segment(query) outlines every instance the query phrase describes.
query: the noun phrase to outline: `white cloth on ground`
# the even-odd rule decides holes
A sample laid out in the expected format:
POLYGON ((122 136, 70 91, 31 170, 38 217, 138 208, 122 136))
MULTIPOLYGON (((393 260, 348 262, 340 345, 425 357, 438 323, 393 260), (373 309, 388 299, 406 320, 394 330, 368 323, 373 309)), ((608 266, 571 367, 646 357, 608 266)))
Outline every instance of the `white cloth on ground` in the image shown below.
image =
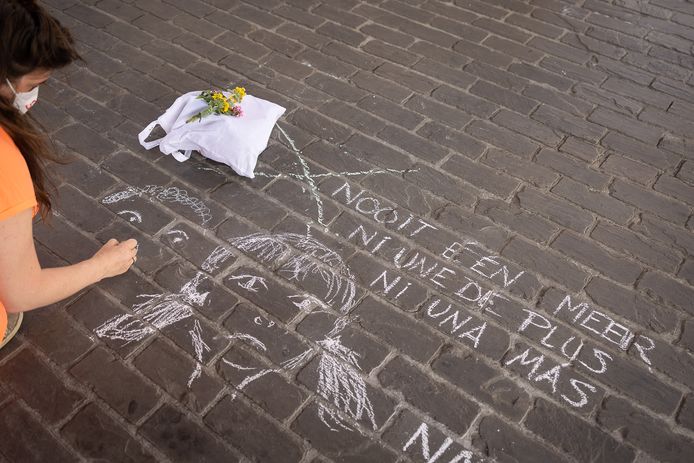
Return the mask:
POLYGON ((207 108, 207 103, 196 97, 202 92, 196 91, 181 95, 165 113, 146 127, 138 136, 141 145, 147 149, 158 146, 162 153, 171 155, 180 162, 188 160, 193 150, 212 160, 229 165, 237 174, 254 179, 254 170, 259 156, 267 146, 271 132, 277 120, 285 113, 285 108, 271 102, 246 94, 241 103, 244 114, 240 117, 221 115, 211 115, 187 124, 188 119, 207 108), (158 124, 167 134, 158 140, 145 141, 158 124))

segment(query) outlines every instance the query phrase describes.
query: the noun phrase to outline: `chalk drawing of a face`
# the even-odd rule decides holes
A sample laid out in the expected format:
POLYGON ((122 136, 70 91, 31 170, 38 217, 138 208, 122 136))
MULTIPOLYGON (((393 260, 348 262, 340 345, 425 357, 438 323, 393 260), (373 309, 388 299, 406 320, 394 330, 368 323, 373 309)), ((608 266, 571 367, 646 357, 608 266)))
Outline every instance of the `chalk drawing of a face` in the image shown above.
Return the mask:
MULTIPOLYGON (((319 403, 318 413, 321 421, 333 431, 340 429, 353 430, 346 422, 346 416, 354 420, 368 419, 373 429, 377 428, 373 407, 368 397, 366 384, 361 376, 357 353, 342 344, 340 334, 350 322, 348 313, 355 305, 356 286, 353 274, 340 255, 308 235, 285 233, 275 234, 257 233, 231 240, 231 244, 241 251, 253 255, 262 263, 270 267, 279 267, 277 271, 291 281, 301 282, 307 278, 317 278, 322 281, 325 290, 320 298, 309 294, 290 295, 287 302, 305 311, 315 309, 324 310, 333 306, 341 315, 334 322, 332 329, 315 342, 315 346, 283 362, 282 369, 291 370, 300 366, 316 352, 319 357, 317 394, 330 405, 319 403)), ((222 359, 229 365, 241 371, 248 371, 248 376, 236 387, 240 390, 267 374, 280 371, 279 369, 258 369, 236 364, 222 359)), ((266 346, 254 337, 249 344, 261 350, 266 350, 266 346)))
MULTIPOLYGON (((258 233, 234 239, 229 242, 239 250, 255 257, 259 262, 273 268, 279 267, 278 273, 299 284, 308 278, 317 278, 325 290, 321 295, 299 294, 291 296, 286 302, 305 312, 318 308, 327 311, 330 307, 340 314, 331 329, 309 349, 296 355, 282 363, 281 369, 290 370, 300 367, 316 353, 319 357, 317 394, 331 406, 319 403, 319 417, 331 430, 352 429, 347 425, 346 416, 356 421, 366 418, 373 428, 377 429, 373 408, 366 392, 366 385, 360 374, 359 355, 341 343, 340 333, 350 322, 348 314, 355 304, 356 287, 354 276, 340 255, 313 238, 307 231, 306 235, 291 233, 268 234, 258 233)), ((166 327, 195 315, 196 309, 204 305, 209 293, 201 293, 198 288, 209 278, 201 270, 177 292, 138 295, 145 300, 133 306, 132 313, 114 317, 95 329, 98 336, 127 342, 139 341, 166 327)), ((197 214, 203 226, 212 218, 209 208, 200 199, 190 196, 185 190, 171 186, 148 185, 144 187, 129 187, 103 198, 102 203, 107 204, 125 202, 135 197, 182 204, 197 214)), ((202 338, 200 323, 196 320, 193 329, 189 331, 197 362, 188 382, 189 387, 201 375, 203 353, 211 349, 202 338)), ((267 283, 261 276, 244 274, 231 276, 241 288, 252 292, 269 291, 267 283)), ((232 255, 230 249, 220 245, 210 254, 201 267, 204 272, 211 272, 232 255)), ((253 368, 234 364, 223 359, 227 364, 249 374, 236 388, 241 390, 252 382, 280 369, 266 369, 257 371, 253 368)), ((246 333, 228 334, 228 339, 240 339, 261 351, 267 347, 256 338, 246 333)), ((141 222, 143 217, 136 211, 124 209, 117 213, 133 221, 141 222)), ((185 233, 172 230, 173 238, 182 241, 188 238, 185 233)), ((307 170, 303 175, 316 193, 312 178, 307 170)), ((300 153, 288 138, 294 152, 300 153)), ((308 169, 301 157, 303 168, 308 169)))
MULTIPOLYGON (((229 365, 248 374, 236 388, 241 391, 249 384, 270 373, 297 369, 316 353, 319 357, 318 368, 319 379, 316 393, 332 406, 319 403, 319 417, 331 430, 350 429, 345 417, 355 420, 367 419, 373 428, 377 428, 373 407, 367 395, 367 387, 360 374, 359 355, 341 343, 340 334, 349 323, 348 313, 355 305, 356 288, 353 275, 341 256, 310 236, 289 233, 279 234, 258 233, 231 240, 231 244, 241 251, 248 253, 267 266, 279 267, 278 273, 298 282, 316 276, 326 290, 319 297, 308 293, 289 296, 287 302, 305 312, 316 309, 325 310, 333 306, 340 315, 335 321, 331 330, 315 342, 314 346, 283 362, 280 369, 259 369, 235 364, 223 359, 229 365)), ((128 342, 141 340, 168 326, 195 315, 196 308, 203 307, 209 293, 199 291, 199 286, 209 278, 200 271, 177 292, 139 295, 144 301, 133 306, 132 313, 111 318, 96 329, 97 336, 128 342)), ((188 381, 188 387, 201 375, 203 353, 211 348, 202 340, 200 323, 196 320, 193 329, 189 331, 198 362, 188 381)), ((233 254, 226 246, 218 246, 201 265, 203 271, 213 272, 233 254)), ((247 291, 267 291, 268 287, 263 278, 252 275, 230 276, 238 281, 247 291)), ((266 347, 260 340, 246 333, 234 333, 227 336, 230 340, 240 339, 262 352, 266 347)))

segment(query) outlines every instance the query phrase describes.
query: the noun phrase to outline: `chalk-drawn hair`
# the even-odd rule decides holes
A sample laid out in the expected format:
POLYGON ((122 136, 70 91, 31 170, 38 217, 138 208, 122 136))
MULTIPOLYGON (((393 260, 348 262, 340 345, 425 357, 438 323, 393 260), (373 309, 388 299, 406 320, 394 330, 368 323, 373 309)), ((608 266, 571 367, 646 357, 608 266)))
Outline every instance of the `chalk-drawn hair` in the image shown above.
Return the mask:
POLYGON ((322 350, 318 367, 318 383, 317 394, 330 403, 331 407, 320 402, 318 412, 320 420, 333 431, 337 431, 336 425, 347 430, 353 430, 348 425, 345 419, 345 415, 350 417, 355 421, 367 418, 375 431, 377 427, 373 406, 368 396, 366 384, 359 374, 361 370, 357 360, 358 354, 341 344, 340 336, 328 337, 317 342, 322 350))
POLYGON ((101 202, 105 204, 113 204, 136 197, 140 197, 146 195, 151 199, 155 199, 162 202, 177 203, 189 208, 201 219, 201 225, 205 225, 212 217, 210 210, 202 200, 196 197, 190 196, 186 190, 173 186, 148 185, 144 187, 136 187, 130 186, 123 190, 111 194, 105 197, 101 202))
POLYGON ((308 275, 317 275, 325 282, 327 290, 322 299, 329 305, 336 303, 341 304, 338 312, 347 313, 355 306, 356 287, 353 274, 340 255, 316 240, 309 236, 291 233, 271 234, 261 232, 231 240, 231 244, 241 251, 254 254, 260 261, 273 267, 279 265, 279 273, 287 276, 289 280, 303 281, 308 275))

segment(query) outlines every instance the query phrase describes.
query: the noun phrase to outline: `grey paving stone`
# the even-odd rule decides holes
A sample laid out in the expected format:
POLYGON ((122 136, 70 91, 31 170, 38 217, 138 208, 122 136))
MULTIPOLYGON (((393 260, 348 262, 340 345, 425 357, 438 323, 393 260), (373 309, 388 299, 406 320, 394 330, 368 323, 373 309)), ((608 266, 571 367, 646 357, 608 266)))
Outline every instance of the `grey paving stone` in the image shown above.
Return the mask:
POLYGON ((62 307, 52 306, 40 311, 36 311, 27 315, 22 324, 22 334, 35 346, 39 349, 53 362, 63 367, 73 364, 79 358, 91 349, 92 341, 89 337, 77 328, 75 324, 70 322, 70 318, 62 307))
POLYGON ((54 424, 64 419, 75 410, 83 399, 82 394, 63 382, 48 365, 29 349, 25 348, 11 358, 0 367, 7 388, 24 401, 24 403, 40 415, 45 422, 54 424), (38 376, 42 381, 35 381, 38 376))
POLYGON ((596 458, 605 458, 611 461, 620 461, 627 462, 632 461, 634 454, 632 449, 618 442, 606 433, 591 428, 589 424, 573 416, 562 409, 543 399, 538 399, 524 422, 530 430, 544 437, 567 453, 583 461, 596 458), (576 441, 578 435, 583 443, 576 441))
POLYGON ((385 304, 370 298, 362 302, 355 312, 358 317, 358 323, 365 330, 380 338, 389 345, 420 361, 427 362, 441 345, 441 340, 433 335, 427 328, 415 322, 404 314, 399 312, 385 304))
POLYGON ((669 434, 659 420, 645 415, 637 410, 625 400, 616 398, 607 398, 598 415, 598 422, 610 430, 614 429, 618 426, 629 431, 627 435, 627 442, 659 459, 663 459, 671 461, 687 461, 689 453, 694 443, 685 437, 669 434))
POLYGON ((530 397, 523 389, 498 373, 498 371, 484 363, 471 352, 459 353, 445 352, 432 365, 432 369, 452 383, 461 387, 470 395, 492 406, 506 416, 518 422, 525 414, 531 404, 530 397))
POLYGON ((474 441, 475 445, 486 455, 498 461, 508 462, 515 461, 521 462, 550 461, 562 462, 567 461, 565 457, 558 453, 534 442, 529 438, 521 434, 500 418, 493 416, 486 416, 480 421, 479 434, 474 441))
POLYGON ((231 451, 220 443, 209 430, 201 426, 170 405, 163 405, 141 426, 140 431, 150 442, 171 458, 178 458, 190 461, 211 462, 223 460, 235 462, 240 460, 231 451))
MULTIPOLYGON (((244 346, 237 344, 232 347, 218 363, 217 370, 224 379, 238 390, 242 390, 243 395, 251 400, 276 419, 282 421, 293 415, 307 399, 308 393, 298 384, 289 381, 277 371, 263 376, 254 380, 250 380, 257 374, 253 370, 263 370, 272 369, 272 365, 268 362, 252 355, 253 348, 249 346, 244 346), (282 390, 281 395, 275 392, 282 390), (251 368, 245 371, 244 368, 251 368)), ((234 392, 238 397, 239 392, 234 392)))
POLYGON ((586 265, 606 275, 619 282, 626 284, 634 284, 642 271, 640 266, 618 255, 610 254, 590 241, 569 232, 562 232, 552 243, 552 247, 586 265))
POLYGON ((9 461, 39 461, 48 459, 58 462, 76 462, 80 460, 53 436, 45 426, 39 421, 25 408, 16 400, 4 406, 0 418, 0 429, 8 433, 15 433, 17 429, 21 429, 25 432, 18 433, 14 439, 3 439, 0 448, 4 456, 9 461))
POLYGON ((221 391, 223 386, 221 381, 205 372, 201 372, 200 377, 193 377, 197 361, 188 357, 182 352, 172 347, 161 340, 156 340, 133 360, 133 365, 170 395, 178 402, 197 412, 206 409, 221 391))
POLYGON ((156 405, 158 398, 157 390, 126 365, 103 348, 96 348, 69 371, 77 379, 92 388, 98 395, 124 418, 131 422, 135 422, 150 412, 156 405), (114 376, 118 378, 118 382, 113 381, 114 376))
POLYGON ((566 178, 565 178, 552 188, 552 192, 561 196, 578 205, 621 224, 626 224, 632 217, 634 213, 634 208, 615 198, 610 196, 606 193, 593 190, 581 184, 566 178))
POLYGON ((509 204, 504 201, 488 199, 479 201, 475 210, 476 212, 504 225, 533 240, 541 243, 545 243, 559 230, 556 226, 547 220, 532 213, 521 210, 518 206, 509 204))
POLYGON ((379 375, 379 380, 384 387, 401 392, 407 402, 428 414, 434 419, 451 428, 454 432, 463 434, 479 411, 479 407, 464 396, 450 387, 430 378, 425 375, 413 365, 396 356, 379 375), (447 404, 456 403, 455 411, 447 404))
POLYGON ((694 288, 659 273, 650 271, 646 273, 639 283, 639 287, 658 301, 660 302, 664 301, 674 305, 687 312, 691 313, 694 309, 691 303, 694 296, 694 288))
POLYGON ((156 461, 152 455, 143 449, 142 445, 123 428, 119 423, 109 416, 94 403, 90 403, 76 414, 62 429, 61 433, 68 443, 74 447, 84 457, 96 459, 116 459, 126 462, 152 462, 156 461))
POLYGON ((320 453, 337 462, 379 461, 386 462, 395 462, 399 457, 381 443, 358 432, 334 432, 318 419, 318 407, 315 402, 304 409, 291 426, 291 430, 315 444, 320 453))
POLYGON ((588 274, 573 263, 565 261, 560 256, 549 251, 538 247, 524 240, 514 238, 502 252, 502 255, 520 264, 546 276, 571 289, 577 290, 583 287, 588 274))
POLYGON ((244 401, 237 399, 232 401, 229 397, 224 397, 210 412, 205 418, 205 424, 226 441, 238 448, 250 458, 260 461, 280 461, 284 459, 295 461, 301 458, 303 451, 301 444, 292 434, 271 420, 261 415, 244 401), (260 432, 247 432, 251 430, 260 432))

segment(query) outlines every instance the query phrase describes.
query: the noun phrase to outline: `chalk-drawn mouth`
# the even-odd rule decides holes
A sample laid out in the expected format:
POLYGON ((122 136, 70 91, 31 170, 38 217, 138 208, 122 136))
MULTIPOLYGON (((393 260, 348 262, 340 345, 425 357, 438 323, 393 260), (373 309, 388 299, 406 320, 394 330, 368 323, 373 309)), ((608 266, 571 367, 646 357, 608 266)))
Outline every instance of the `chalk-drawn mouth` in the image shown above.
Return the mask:
POLYGON ((189 236, 185 231, 172 229, 165 233, 169 237, 171 244, 180 246, 184 243, 189 240, 189 236))

